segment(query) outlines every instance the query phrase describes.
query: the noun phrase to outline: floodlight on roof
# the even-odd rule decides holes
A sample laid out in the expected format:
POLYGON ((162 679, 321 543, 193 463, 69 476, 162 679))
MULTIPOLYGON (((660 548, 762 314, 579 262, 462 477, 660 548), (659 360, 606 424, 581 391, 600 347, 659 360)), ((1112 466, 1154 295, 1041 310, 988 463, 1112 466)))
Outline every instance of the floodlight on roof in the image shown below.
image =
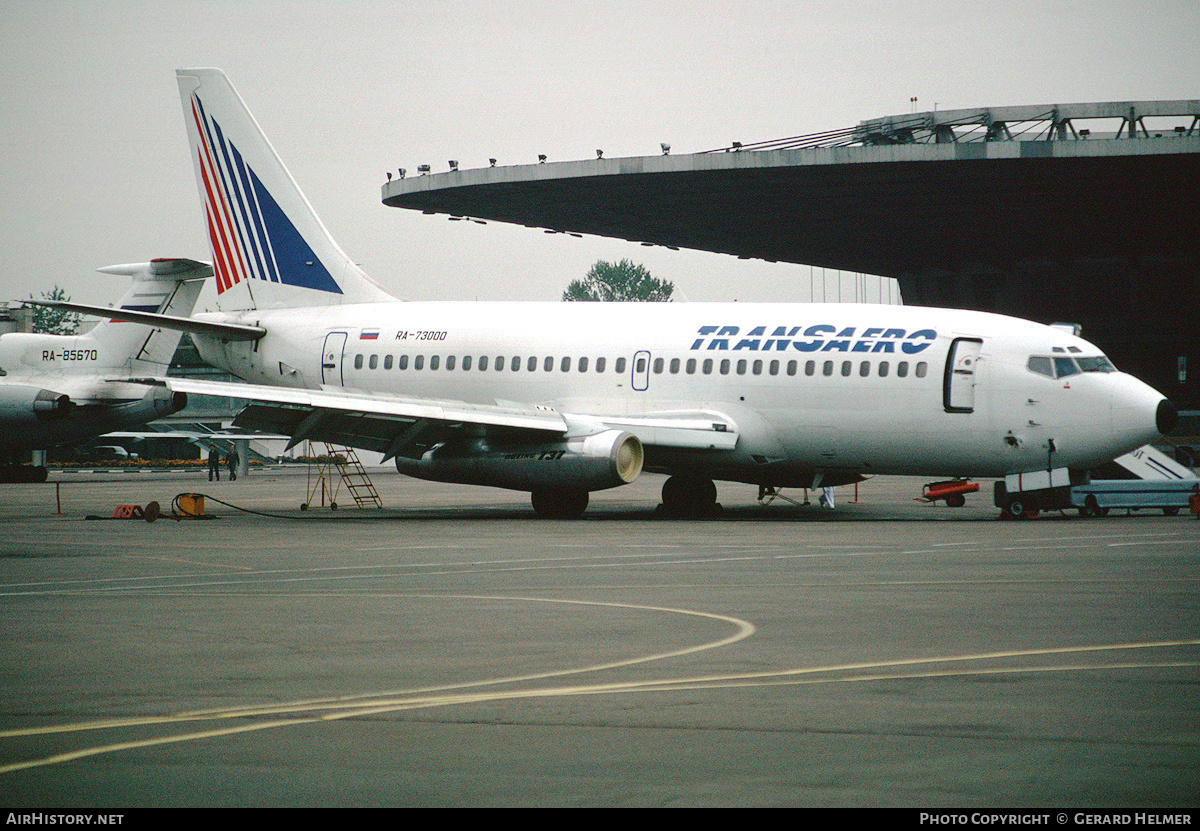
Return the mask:
POLYGON ((660 143, 660 147, 663 155, 668 155, 671 149, 671 145, 668 143, 660 143))
POLYGON ((602 159, 603 155, 603 150, 601 149, 597 149, 596 152, 596 158, 598 159, 602 159))
POLYGON ((453 172, 458 170, 459 164, 457 160, 449 160, 448 162, 450 170, 453 172))
POLYGON ((404 179, 406 175, 406 171, 407 172, 405 168, 400 168, 398 169, 399 177, 400 179, 404 179))
POLYGON ((429 164, 422 164, 424 165, 419 165, 417 169, 419 174, 423 175, 427 175, 431 169, 429 164))
POLYGON ((544 154, 539 154, 538 157, 539 164, 542 164, 546 162, 547 158, 548 157, 544 154))
POLYGON ((489 163, 490 167, 495 167, 497 162, 497 159, 493 158, 489 158, 489 163))

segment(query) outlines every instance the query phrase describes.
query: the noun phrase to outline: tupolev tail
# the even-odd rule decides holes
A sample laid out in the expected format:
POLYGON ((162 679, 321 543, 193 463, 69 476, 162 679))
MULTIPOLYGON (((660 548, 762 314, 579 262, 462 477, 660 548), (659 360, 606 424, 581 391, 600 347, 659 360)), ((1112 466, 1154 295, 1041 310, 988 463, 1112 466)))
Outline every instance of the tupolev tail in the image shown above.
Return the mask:
POLYGON ((212 254, 218 305, 225 311, 359 303, 395 300, 355 265, 331 237, 225 74, 219 69, 179 69, 177 76, 194 167, 212 254))

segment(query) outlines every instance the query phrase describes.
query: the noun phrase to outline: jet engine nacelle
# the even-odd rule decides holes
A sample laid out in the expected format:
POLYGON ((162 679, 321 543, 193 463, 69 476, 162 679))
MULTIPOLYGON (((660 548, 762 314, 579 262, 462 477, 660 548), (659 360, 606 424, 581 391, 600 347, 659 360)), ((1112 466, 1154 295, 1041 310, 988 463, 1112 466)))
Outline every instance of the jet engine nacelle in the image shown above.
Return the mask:
POLYGON ((396 458, 399 472, 423 479, 461 484, 483 485, 526 491, 559 488, 588 491, 606 489, 630 483, 640 475, 644 459, 643 447, 635 435, 623 431, 609 430, 597 434, 543 443, 499 443, 485 439, 441 444, 426 453, 418 460, 396 458))
POLYGON ((112 418, 131 425, 142 424, 160 417, 171 415, 187 407, 187 394, 180 392, 172 392, 160 387, 153 387, 140 399, 115 407, 112 412, 112 418))
POLYGON ((48 421, 69 416, 73 406, 68 395, 62 394, 32 386, 16 385, 0 385, 0 424, 21 424, 48 421))

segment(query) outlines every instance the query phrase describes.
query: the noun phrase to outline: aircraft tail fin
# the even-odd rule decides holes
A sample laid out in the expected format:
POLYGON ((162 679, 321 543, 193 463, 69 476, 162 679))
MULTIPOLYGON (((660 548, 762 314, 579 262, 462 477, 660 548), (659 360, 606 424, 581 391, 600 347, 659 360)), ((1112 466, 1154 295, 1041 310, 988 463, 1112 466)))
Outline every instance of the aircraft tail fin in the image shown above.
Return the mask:
POLYGON ((395 300, 357 267, 331 237, 225 74, 219 69, 181 69, 176 71, 190 147, 212 252, 218 302, 223 310, 279 308, 395 300))
POLYGON ((181 332, 122 320, 116 313, 121 309, 186 317, 191 315, 205 280, 214 273, 209 264, 181 258, 162 258, 148 263, 116 265, 98 269, 103 273, 133 277, 130 288, 113 309, 113 316, 100 322, 85 337, 100 348, 99 353, 110 357, 104 369, 127 371, 131 377, 143 375, 161 376, 165 374, 180 340, 181 332))

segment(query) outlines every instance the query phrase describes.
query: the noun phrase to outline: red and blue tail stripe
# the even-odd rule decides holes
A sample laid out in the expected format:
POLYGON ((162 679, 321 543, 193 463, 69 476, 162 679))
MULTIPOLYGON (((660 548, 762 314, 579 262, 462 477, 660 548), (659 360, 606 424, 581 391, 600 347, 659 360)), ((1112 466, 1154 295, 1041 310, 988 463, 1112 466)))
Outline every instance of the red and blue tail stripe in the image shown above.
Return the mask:
POLYGON ((192 95, 192 114, 199 138, 197 153, 218 294, 246 280, 254 279, 341 294, 340 288, 300 233, 233 144, 226 139, 218 123, 206 114, 199 95, 192 95))

